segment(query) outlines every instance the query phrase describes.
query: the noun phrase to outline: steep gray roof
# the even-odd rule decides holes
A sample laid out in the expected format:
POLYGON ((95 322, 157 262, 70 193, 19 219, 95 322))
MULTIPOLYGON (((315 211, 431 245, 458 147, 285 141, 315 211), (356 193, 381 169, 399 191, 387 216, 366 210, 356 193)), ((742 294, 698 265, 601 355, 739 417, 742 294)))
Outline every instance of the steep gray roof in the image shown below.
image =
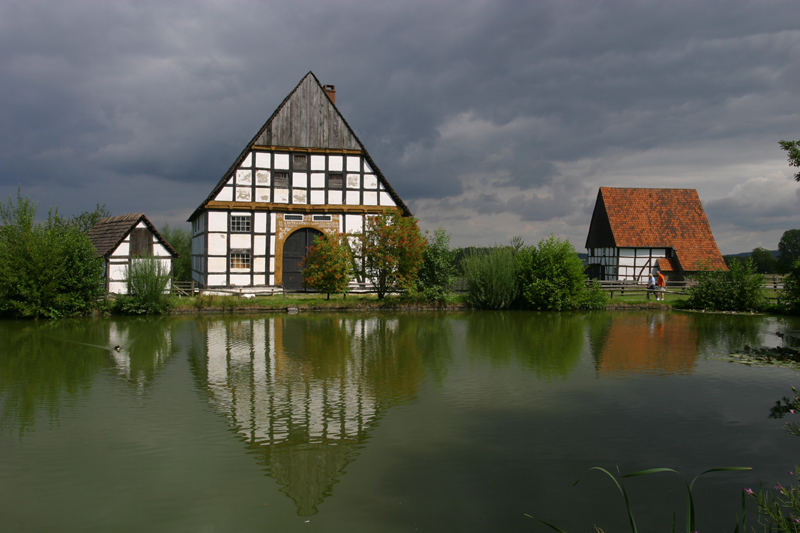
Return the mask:
POLYGON ((140 221, 144 222, 162 245, 164 245, 173 257, 178 257, 179 255, 169 242, 161 235, 143 213, 133 213, 123 215, 108 217, 101 219, 95 226, 91 228, 87 234, 96 249, 99 256, 106 257, 112 253, 124 239, 128 234, 140 221))

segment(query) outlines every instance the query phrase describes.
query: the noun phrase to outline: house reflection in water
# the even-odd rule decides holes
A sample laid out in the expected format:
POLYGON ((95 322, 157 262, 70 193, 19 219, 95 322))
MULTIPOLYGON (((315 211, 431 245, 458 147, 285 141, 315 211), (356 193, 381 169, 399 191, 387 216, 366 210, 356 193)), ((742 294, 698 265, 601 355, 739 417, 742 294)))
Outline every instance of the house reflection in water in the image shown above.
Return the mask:
POLYGON ((347 464, 357 456, 359 448, 386 408, 415 394, 423 372, 420 354, 406 348, 405 336, 413 340, 413 331, 406 332, 398 320, 380 318, 296 317, 287 316, 231 321, 206 322, 206 345, 204 350, 192 350, 197 379, 205 382, 211 403, 228 418, 239 435, 259 458, 280 487, 296 503, 299 515, 312 515, 329 494, 347 464), (401 368, 404 372, 387 372, 387 368, 401 368))
POLYGON ((598 374, 642 373, 689 373, 693 371, 698 351, 698 332, 688 316, 679 314, 666 315, 662 312, 649 314, 630 314, 612 315, 604 333, 600 344, 594 351, 598 374))

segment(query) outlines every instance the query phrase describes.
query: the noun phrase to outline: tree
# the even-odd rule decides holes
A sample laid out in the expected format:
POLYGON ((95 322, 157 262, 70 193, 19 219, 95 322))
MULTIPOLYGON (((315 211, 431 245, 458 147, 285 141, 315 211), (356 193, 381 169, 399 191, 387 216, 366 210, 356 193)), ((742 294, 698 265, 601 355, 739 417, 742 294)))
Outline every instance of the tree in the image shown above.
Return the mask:
POLYGON ((800 313, 800 259, 793 264, 793 266, 785 280, 783 293, 781 296, 781 300, 790 312, 796 313, 800 313))
POLYGON ((45 223, 35 223, 36 206, 18 192, 16 199, 11 199, 6 203, 0 202, 0 312, 23 317, 46 317, 53 318, 90 312, 103 291, 103 259, 96 255, 96 251, 88 237, 69 221, 60 217, 57 212, 51 211, 45 223))
POLYGON ((756 271, 763 274, 774 274, 777 269, 777 260, 773 252, 757 246, 752 252, 750 257, 754 264, 756 271))
POLYGON ((361 252, 363 263, 364 274, 376 290, 380 300, 390 291, 406 289, 414 286, 420 268, 425 247, 425 240, 419 230, 416 219, 402 216, 396 212, 385 212, 380 215, 368 218, 365 231, 361 236, 361 252))
POLYGON ((347 242, 347 237, 342 234, 337 235, 325 235, 316 237, 304 260, 303 273, 305 285, 321 292, 325 292, 329 301, 331 293, 346 293, 351 279, 352 263, 352 253, 347 242))
MULTIPOLYGON (((800 167, 800 140, 789 140, 791 141, 781 140, 779 144, 783 150, 787 152, 788 161, 790 166, 800 167)), ((800 170, 794 175, 795 181, 800 181, 800 170)))
POLYGON ((192 278, 191 265, 192 252, 191 247, 191 238, 190 229, 177 227, 173 228, 166 224, 162 229, 161 234, 172 246, 178 252, 179 257, 173 260, 172 267, 172 275, 174 280, 179 281, 191 281, 192 278))
POLYGON ((110 216, 110 212, 104 204, 96 204, 94 211, 85 211, 69 219, 68 224, 83 233, 86 233, 102 219, 110 216))
POLYGON ((427 244, 424 251, 422 264, 418 279, 418 288, 427 300, 438 301, 443 301, 446 297, 452 284, 455 270, 454 263, 454 257, 449 247, 450 239, 445 230, 440 228, 432 234, 426 234, 427 244))
POLYGON ((785 273, 790 271, 795 261, 800 258, 800 229, 792 229, 784 232, 779 242, 778 247, 779 256, 778 259, 778 264, 780 271, 785 273))

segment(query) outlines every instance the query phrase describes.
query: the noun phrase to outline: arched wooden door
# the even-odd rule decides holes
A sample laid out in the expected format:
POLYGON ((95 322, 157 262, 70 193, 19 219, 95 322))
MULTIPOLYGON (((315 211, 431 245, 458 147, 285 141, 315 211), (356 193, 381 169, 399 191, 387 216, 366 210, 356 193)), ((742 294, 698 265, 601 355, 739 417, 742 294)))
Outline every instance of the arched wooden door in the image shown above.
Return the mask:
POLYGON ((312 245, 315 238, 322 235, 322 232, 309 228, 302 228, 291 234, 286 240, 283 247, 282 270, 282 282, 284 290, 290 290, 295 291, 304 290, 302 269, 305 256, 308 248, 312 245))

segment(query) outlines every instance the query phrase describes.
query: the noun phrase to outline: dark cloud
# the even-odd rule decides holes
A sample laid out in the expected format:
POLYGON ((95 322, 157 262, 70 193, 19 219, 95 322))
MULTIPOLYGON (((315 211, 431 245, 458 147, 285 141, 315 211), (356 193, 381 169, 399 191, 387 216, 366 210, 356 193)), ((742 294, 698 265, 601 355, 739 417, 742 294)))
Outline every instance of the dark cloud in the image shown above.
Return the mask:
MULTIPOLYGON (((753 178, 782 179, 772 169, 739 176, 731 183, 699 179, 716 166, 759 165, 783 160, 774 141, 797 136, 796 88, 800 83, 800 30, 795 29, 800 7, 794 0, 753 1, 535 2, 499 1, 437 2, 132 2, 49 2, 0 0, 0 122, 0 194, 8 196, 20 185, 40 202, 72 213, 105 202, 116 212, 145 210, 172 221, 189 214, 207 194, 244 145, 304 73, 312 69, 323 82, 338 85, 337 104, 390 181, 421 218, 442 221, 459 245, 472 236, 458 233, 468 212, 532 224, 529 241, 562 229, 578 244, 599 185, 693 186, 701 189, 711 214, 724 227, 750 224, 758 228, 800 223, 779 201, 731 206, 730 189, 753 178), (746 158, 753 150, 731 150, 722 162, 695 156, 698 146, 714 150, 721 145, 763 148, 759 161, 746 158), (686 158, 671 162, 668 176, 640 164, 658 160, 659 153, 686 158), (741 216, 735 222, 728 214, 736 207, 741 216)), ((511 231, 497 225, 495 240, 504 240, 511 231)))

